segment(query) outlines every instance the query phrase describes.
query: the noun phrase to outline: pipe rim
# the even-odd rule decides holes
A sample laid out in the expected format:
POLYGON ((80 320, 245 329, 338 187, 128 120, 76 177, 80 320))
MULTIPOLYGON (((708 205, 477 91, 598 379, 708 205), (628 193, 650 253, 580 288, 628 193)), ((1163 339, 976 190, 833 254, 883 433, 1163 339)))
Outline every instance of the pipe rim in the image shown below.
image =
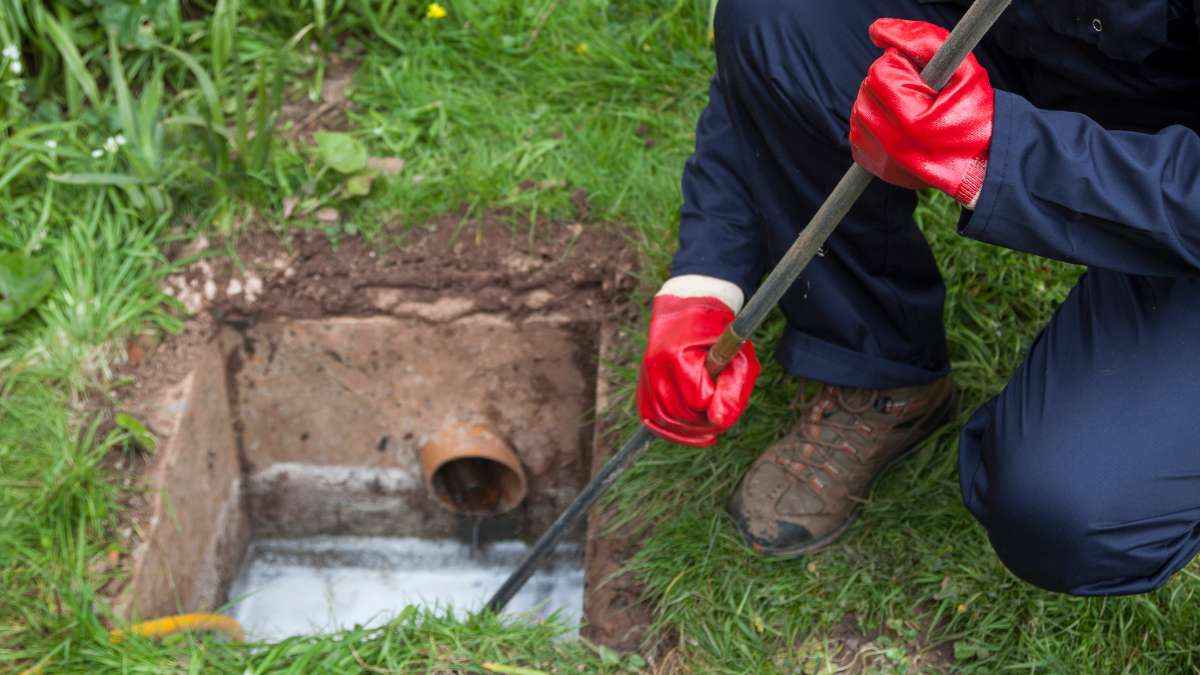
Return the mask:
POLYGON ((528 481, 520 460, 508 444, 494 431, 484 424, 459 422, 448 425, 433 436, 420 449, 420 459, 426 491, 436 502, 452 512, 471 516, 494 516, 513 510, 526 499, 528 492, 528 481), (495 508, 483 511, 475 511, 454 503, 450 498, 444 486, 444 479, 439 481, 445 470, 452 463, 468 459, 481 459, 489 462, 501 470, 499 500, 495 508))

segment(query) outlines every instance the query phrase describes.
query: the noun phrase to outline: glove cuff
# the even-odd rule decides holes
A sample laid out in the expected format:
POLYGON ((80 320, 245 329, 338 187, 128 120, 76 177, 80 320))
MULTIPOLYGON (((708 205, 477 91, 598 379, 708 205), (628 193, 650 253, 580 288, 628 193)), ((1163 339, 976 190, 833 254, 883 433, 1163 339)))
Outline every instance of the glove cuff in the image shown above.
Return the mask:
POLYGON ((987 167, 987 157, 978 157, 973 161, 953 197, 957 201, 968 209, 974 209, 982 189, 986 177, 987 167))
POLYGON ((656 294, 656 296, 670 295, 683 298, 702 297, 713 297, 719 300, 728 307, 736 314, 742 307, 744 300, 744 293, 737 285, 725 280, 703 275, 687 274, 674 277, 667 280, 656 294))

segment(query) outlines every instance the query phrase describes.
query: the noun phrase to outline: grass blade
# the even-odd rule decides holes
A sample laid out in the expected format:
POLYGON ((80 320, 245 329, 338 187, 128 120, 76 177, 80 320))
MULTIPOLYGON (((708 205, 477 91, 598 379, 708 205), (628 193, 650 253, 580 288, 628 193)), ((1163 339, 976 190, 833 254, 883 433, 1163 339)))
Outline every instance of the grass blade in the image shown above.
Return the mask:
POLYGON ((35 155, 26 155, 0 177, 0 190, 7 186, 25 167, 35 159, 35 155))
POLYGON ((238 0, 218 0, 214 9, 212 18, 211 41, 211 53, 213 74, 220 80, 226 65, 232 56, 237 21, 238 7, 238 0))
POLYGON ((40 16, 44 27, 51 40, 57 48, 66 66, 67 71, 78 84, 94 106, 98 107, 102 104, 96 80, 87 69, 75 44, 69 33, 52 17, 47 13, 43 11, 40 16))
POLYGON ((76 185, 111 186, 135 186, 147 184, 146 180, 125 174, 103 173, 67 173, 63 174, 49 174, 48 179, 60 183, 76 185))
POLYGON ((110 31, 108 36, 110 60, 110 74, 117 101, 118 116, 125 135, 131 139, 140 140, 140 135, 133 109, 132 95, 129 89, 120 55, 120 50, 117 44, 115 31, 110 31))
POLYGON ((159 43, 158 47, 180 60, 196 79, 208 109, 211 123, 217 127, 224 128, 225 122, 217 89, 212 79, 199 62, 192 56, 180 50, 165 44, 159 43))

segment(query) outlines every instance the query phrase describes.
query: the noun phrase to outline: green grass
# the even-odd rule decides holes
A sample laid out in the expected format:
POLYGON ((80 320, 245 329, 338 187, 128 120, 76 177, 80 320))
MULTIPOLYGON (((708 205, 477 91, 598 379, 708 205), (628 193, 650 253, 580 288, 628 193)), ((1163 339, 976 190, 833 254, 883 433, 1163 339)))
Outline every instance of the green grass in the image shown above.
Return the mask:
MULTIPOLYGON (((426 21, 423 3, 316 0, 312 3, 196 2, 32 3, 0 0, 0 43, 21 47, 22 73, 0 64, 0 251, 20 251, 53 267, 57 284, 34 311, 0 330, 0 666, 72 671, 456 670, 481 671, 483 661, 541 669, 582 671, 636 669, 640 663, 576 641, 551 639, 562 627, 508 625, 489 618, 466 623, 407 609, 388 629, 293 640, 253 650, 197 637, 109 644, 102 622, 111 613, 95 590, 107 580, 102 559, 123 541, 117 525, 121 486, 102 458, 133 449, 127 432, 105 423, 124 338, 141 331, 178 329, 180 309, 158 291, 171 243, 259 228, 319 227, 311 218, 282 219, 285 202, 338 209, 343 218, 329 234, 377 238, 384 223, 414 225, 443 212, 506 207, 522 233, 541 217, 572 218, 571 190, 588 189, 595 220, 614 223, 642 253, 643 295, 664 278, 675 235, 679 177, 712 68, 706 2, 571 0, 445 2, 448 18, 426 21), (368 197, 347 195, 344 176, 328 169, 278 116, 280 100, 316 98, 335 58, 358 64, 348 96, 347 131, 374 156, 403 158, 403 172, 376 180, 368 197), (106 151, 106 139, 121 135, 126 143, 106 151)), ((1135 598, 1080 600, 1044 593, 1017 581, 994 559, 981 530, 960 506, 954 464, 957 427, 947 429, 882 483, 844 543, 800 563, 765 560, 740 547, 722 505, 741 473, 786 420, 790 387, 774 364, 768 365, 745 421, 717 448, 698 450, 659 444, 613 492, 617 503, 660 522, 633 564, 655 602, 657 626, 678 636, 679 658, 697 671, 818 670, 829 667, 829 634, 841 625, 873 636, 871 669, 905 671, 918 661, 918 645, 953 644, 961 670, 1177 672, 1199 668, 1200 584, 1189 569, 1157 593, 1135 598)), ((938 199, 924 201, 918 215, 948 280, 947 324, 957 380, 974 406, 999 389, 1078 272, 1065 266, 971 242, 952 233, 953 207, 938 199)), ((631 412, 628 386, 615 414, 631 412)), ((641 330, 633 329, 628 354, 637 353, 641 330)), ((768 350, 779 321, 758 340, 768 350)))

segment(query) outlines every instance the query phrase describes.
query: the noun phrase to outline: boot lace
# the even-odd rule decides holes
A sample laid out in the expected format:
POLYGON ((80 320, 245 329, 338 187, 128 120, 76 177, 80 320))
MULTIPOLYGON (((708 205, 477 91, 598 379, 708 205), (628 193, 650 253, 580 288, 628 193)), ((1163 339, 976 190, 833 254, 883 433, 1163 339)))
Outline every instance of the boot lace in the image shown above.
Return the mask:
POLYGON ((831 439, 823 439, 820 434, 814 434, 817 438, 801 437, 796 440, 802 445, 812 446, 812 453, 799 452, 787 461, 778 462, 782 468, 795 478, 807 482, 821 479, 812 475, 801 475, 819 471, 827 477, 837 476, 842 472, 834 466, 833 459, 837 451, 847 454, 856 462, 862 462, 854 449, 855 441, 864 441, 862 434, 871 431, 870 427, 860 422, 858 417, 872 408, 875 401, 874 391, 817 384, 814 392, 810 394, 808 384, 802 381, 788 408, 810 417, 814 408, 821 406, 840 409, 848 414, 849 420, 846 424, 834 421, 838 418, 827 410, 822 410, 820 420, 809 420, 813 425, 834 431, 831 439))

